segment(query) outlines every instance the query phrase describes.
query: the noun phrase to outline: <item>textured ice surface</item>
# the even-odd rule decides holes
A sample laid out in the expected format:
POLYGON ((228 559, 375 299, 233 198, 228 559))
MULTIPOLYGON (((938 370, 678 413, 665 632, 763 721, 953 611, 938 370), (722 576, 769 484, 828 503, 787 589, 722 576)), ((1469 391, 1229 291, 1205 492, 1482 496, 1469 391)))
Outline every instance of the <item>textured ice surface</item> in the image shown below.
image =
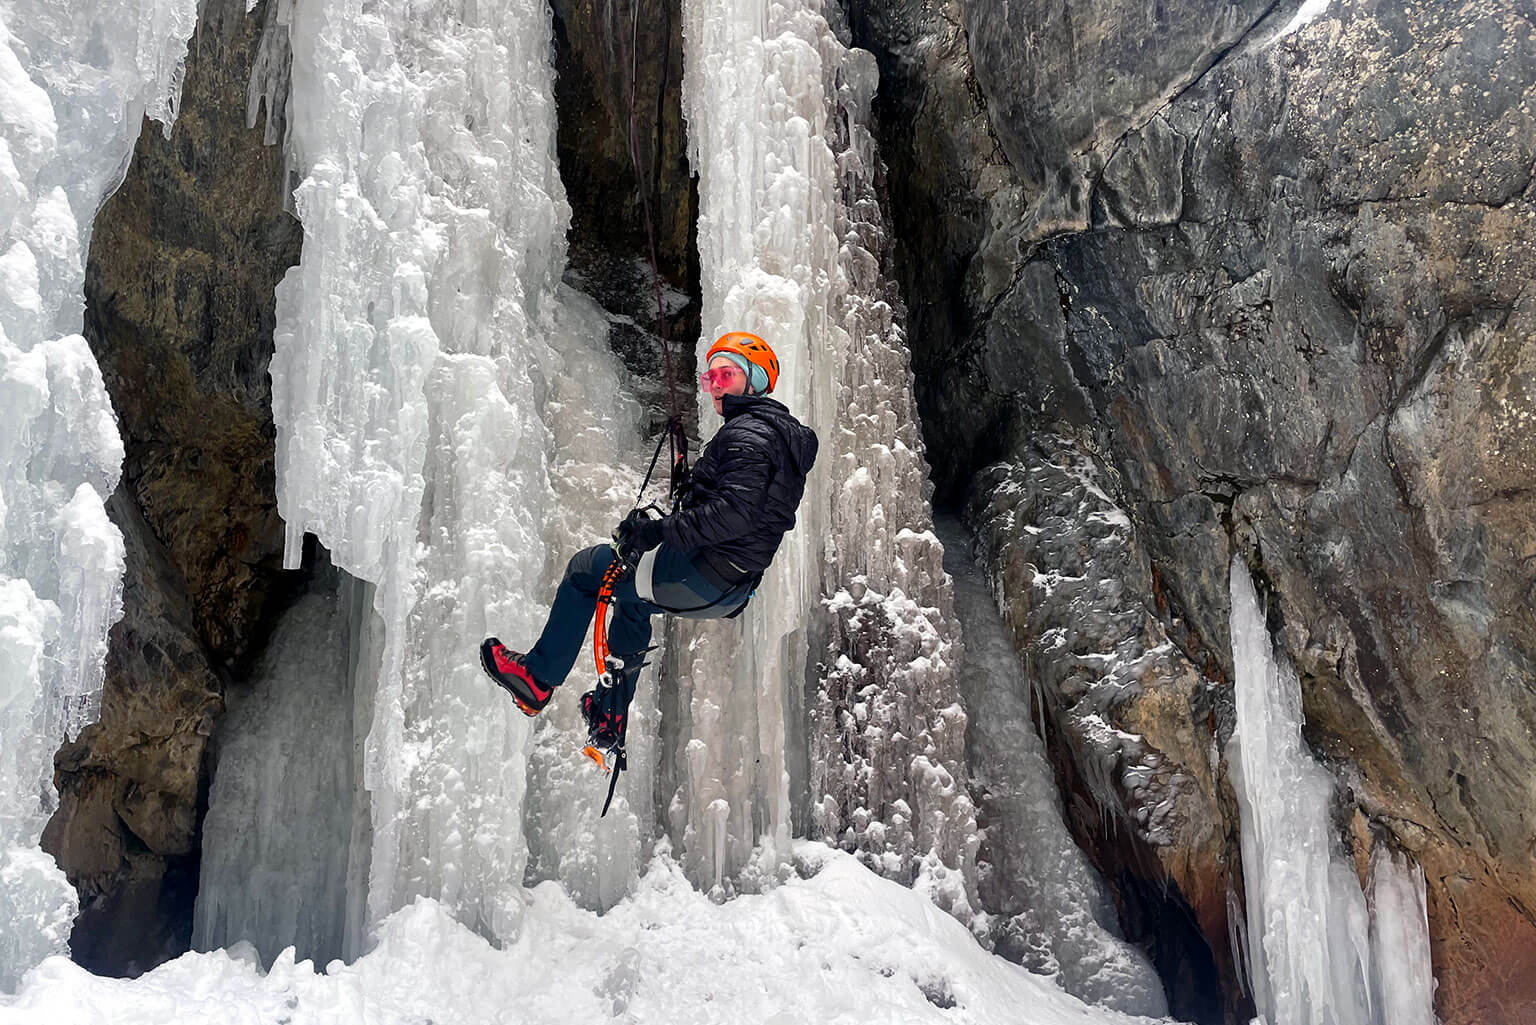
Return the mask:
POLYGON ((351 966, 333 964, 323 971, 285 955, 265 974, 238 950, 185 955, 134 980, 97 979, 63 958, 50 959, 32 973, 15 999, 0 998, 2 1025, 225 1025, 230 1022, 287 1022, 291 1025, 415 1025, 426 1021, 473 1025, 568 1025, 573 1022, 800 1025, 863 1025, 872 1021, 914 1025, 993 1025, 1006 1021, 1048 1025, 1151 1025, 1151 1020, 1088 1007, 1047 981, 980 949, 965 929, 918 894, 872 874, 852 858, 812 843, 791 853, 809 879, 796 878, 771 892, 716 905, 694 890, 671 859, 655 860, 631 898, 600 917, 582 909, 551 883, 532 889, 523 932, 510 949, 499 950, 458 923, 437 902, 419 900, 382 923, 377 948, 351 966))
MULTIPOLYGON (((535 781, 527 800, 525 830, 529 847, 529 877, 534 880, 559 879, 580 905, 592 909, 607 909, 631 890, 639 874, 641 858, 657 826, 652 789, 658 723, 655 664, 643 671, 631 709, 626 748, 628 764, 607 817, 598 818, 608 783, 586 759, 572 756, 586 740, 577 699, 596 682, 589 638, 555 705, 541 714, 530 761, 530 779, 535 781)), ((550 474, 553 500, 546 523, 550 588, 570 555, 603 540, 633 504, 643 477, 633 467, 651 454, 637 439, 641 408, 628 391, 619 366, 604 343, 610 327, 605 313, 587 296, 564 287, 555 313, 547 375, 550 391, 543 411, 554 440, 550 474)), ((654 484, 649 498, 660 500, 666 487, 654 484)), ((661 623, 656 620, 653 641, 659 639, 661 623)))
MULTIPOLYGON (((965 915, 972 885, 973 813, 962 782, 964 721, 953 679, 956 634, 938 543, 931 533, 925 470, 895 292, 879 266, 884 239, 873 183, 877 164, 866 122, 877 79, 873 57, 841 43, 817 4, 782 0, 726 5, 690 0, 684 4, 685 68, 683 95, 691 162, 700 176, 699 244, 704 326, 700 355, 721 330, 752 330, 772 342, 784 367, 775 396, 817 432, 823 446, 798 517, 749 611, 739 620, 686 626, 675 631, 682 733, 670 823, 689 876, 705 888, 755 885, 782 872, 791 824, 790 775, 807 770, 812 829, 909 882, 927 869, 929 885, 965 915), (866 688, 881 696, 869 707, 874 723, 852 721, 853 695, 866 688), (808 710, 804 682, 821 661, 833 675, 810 689, 814 710, 808 710), (800 735, 809 714, 812 735, 800 735)), ((706 434, 719 422, 706 403, 700 422, 706 434)))
POLYGON ((1422 888, 1413 893, 1414 872, 1387 855, 1375 858, 1372 916, 1351 862, 1343 854, 1331 823, 1335 781, 1313 758, 1302 737, 1301 691, 1296 671, 1273 647, 1248 569, 1235 557, 1230 572, 1237 722, 1227 755, 1234 771, 1240 814, 1242 855, 1247 897, 1247 950, 1255 1002, 1263 1019, 1278 1025, 1388 1025, 1433 1021, 1431 977, 1422 888), (1390 1004, 1372 997, 1385 987, 1397 988, 1390 1004))
MULTIPOLYGON (((606 906, 629 888, 638 874, 640 829, 652 819, 625 801, 597 827, 602 781, 575 769, 577 684, 538 722, 546 757, 533 763, 542 803, 525 808, 533 727, 478 668, 478 642, 493 632, 514 647, 532 643, 565 558, 606 535, 627 506, 637 409, 621 395, 603 315, 581 295, 559 287, 569 213, 555 167, 550 14, 542 2, 511 0, 478 4, 296 0, 269 20, 268 31, 289 33, 292 56, 289 156, 303 176, 295 202, 306 231, 301 259, 280 284, 273 366, 279 506, 288 528, 288 563, 298 562, 305 532, 316 534, 339 568, 374 585, 377 667, 359 687, 368 699, 361 765, 371 827, 366 876, 347 885, 365 930, 417 896, 431 896, 484 935, 508 940, 516 931, 528 858, 524 818, 541 847, 534 874, 561 878, 589 906, 606 906)), ((251 91, 271 103, 267 77, 284 49, 269 39, 251 91)), ((649 793, 642 743, 624 790, 649 793)), ((252 937, 265 954, 277 937, 252 937)))
POLYGON ((1052 767, 1034 725, 1034 687, 987 588, 982 571, 969 556, 969 538, 958 521, 948 520, 938 525, 965 639, 964 658, 959 675, 971 721, 969 747, 972 781, 989 824, 987 848, 981 854, 990 861, 983 896, 993 896, 1003 917, 994 930, 1031 971, 1055 977, 1066 991, 1088 1002, 1130 1013, 1165 1015, 1168 1009, 1161 981, 1146 955, 1121 939, 1116 911, 1097 874, 1066 828, 1052 767))
POLYGON ((1373 953, 1373 990, 1378 1021, 1392 1025, 1436 1025, 1433 1006, 1435 987, 1429 947, 1425 878, 1422 869, 1383 846, 1373 851, 1370 882, 1371 942, 1373 953))
MULTIPOLYGON (((76 892, 50 855, 33 846, 0 847, 0 930, 0 994, 15 990, 24 971, 49 956, 66 951, 78 904, 76 892)), ((0 997, 0 1017, 4 1017, 3 997, 0 997)))
POLYGON ((366 589, 350 581, 338 589, 308 594, 285 612, 258 667, 245 685, 228 690, 226 715, 219 728, 208 812, 202 826, 203 848, 192 945, 197 950, 216 949, 243 940, 254 943, 269 962, 288 945, 321 964, 344 954, 348 932, 346 891, 354 811, 351 632, 356 602, 369 600, 366 589))
POLYGON ((47 951, 64 949, 75 900, 71 887, 34 846, 55 797, 51 781, 53 749, 98 714, 107 631, 120 614, 124 543, 102 507, 118 481, 123 450, 97 365, 81 335, 85 251, 98 206, 120 179, 146 113, 167 123, 173 115, 187 39, 195 22, 194 0, 89 0, 67 3, 17 0, 0 7, 0 675, 0 874, 0 989, 10 987, 19 971, 47 951))

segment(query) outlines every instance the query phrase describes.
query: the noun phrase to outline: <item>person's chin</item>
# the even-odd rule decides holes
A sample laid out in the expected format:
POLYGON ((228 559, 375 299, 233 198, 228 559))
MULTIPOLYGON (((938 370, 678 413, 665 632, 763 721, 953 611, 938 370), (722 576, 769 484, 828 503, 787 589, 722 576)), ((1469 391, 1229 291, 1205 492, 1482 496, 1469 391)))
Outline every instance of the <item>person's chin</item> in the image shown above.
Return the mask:
POLYGON ((712 400, 714 409, 717 414, 723 414, 723 401, 721 397, 714 397, 712 400))

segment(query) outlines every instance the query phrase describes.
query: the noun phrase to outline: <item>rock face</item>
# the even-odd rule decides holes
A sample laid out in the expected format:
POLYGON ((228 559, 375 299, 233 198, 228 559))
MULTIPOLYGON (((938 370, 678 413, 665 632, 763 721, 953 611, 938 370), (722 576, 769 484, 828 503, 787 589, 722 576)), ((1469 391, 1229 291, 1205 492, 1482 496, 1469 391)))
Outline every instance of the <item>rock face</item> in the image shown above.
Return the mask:
MULTIPOLYGON (((915 308, 958 308, 956 332, 912 333, 931 381, 921 393, 935 463, 982 503, 998 482, 974 471, 1003 454, 1027 461, 1037 433, 1060 422, 1090 438, 1150 560, 1139 597, 1211 688, 1210 715, 1169 705, 1162 728, 1221 743, 1231 728, 1220 712, 1230 673, 1225 575, 1230 552, 1241 551, 1272 592, 1271 622, 1302 673, 1309 742, 1338 771, 1358 827, 1343 836, 1361 860, 1377 842, 1410 852, 1427 872, 1439 1014, 1450 1023, 1535 1020, 1536 763, 1536 493, 1531 487, 1536 419, 1536 195, 1536 28, 1524 4, 1336 1, 1306 24, 1294 4, 1103 5, 1070 10, 1042 1, 966 6, 964 25, 896 2, 854 20, 886 71, 882 144, 893 167, 924 154, 938 162, 905 185, 921 194, 895 219, 910 253, 931 238, 948 238, 942 282, 931 265, 903 271, 915 308), (1019 195, 1010 248, 988 244, 977 196, 1019 195), (930 74, 920 55, 968 48, 975 74, 930 74), (1008 283, 990 292, 975 286, 1012 260, 1008 283), (958 135, 984 115, 997 141, 958 135), (961 111, 942 126, 932 110, 961 111)), ((1034 545, 1032 573, 1061 571, 1069 554, 1034 545)), ((1005 583, 1005 601, 1029 606, 1027 575, 1005 583)), ((1226 944, 1197 913, 1212 950, 1226 944)))
MULTIPOLYGON (((657 331, 657 297, 651 269, 652 244, 662 286, 663 328, 671 349, 673 379, 685 399, 691 398, 700 309, 699 267, 695 236, 698 207, 696 182, 687 161, 681 98, 683 61, 680 0, 625 0, 619 3, 598 3, 593 0, 554 0, 556 97, 559 113, 557 144, 561 175, 572 210, 567 281, 619 317, 611 328, 609 343, 624 362, 653 425, 665 421, 669 404, 666 391, 665 356, 657 331)), ((692 430, 697 413, 687 400, 680 411, 692 430)))
POLYGON ((1240 855, 1235 844, 1235 821, 1214 777, 1207 720, 1219 713, 1202 674, 1170 640, 1156 610, 1143 602, 1153 590, 1149 560, 1126 513, 1113 502, 1091 458, 1068 437, 1039 432, 1018 444, 1016 456, 978 473, 966 517, 977 536, 979 558, 995 583, 1014 644, 1032 671, 1067 820, 1103 875, 1119 883, 1121 911, 1128 937, 1150 949, 1168 990, 1170 1012, 1183 1019, 1218 1020, 1223 1010, 1216 993, 1217 978, 1235 973, 1230 947, 1199 939, 1229 934, 1228 894, 1238 883, 1240 855), (1174 884, 1165 892, 1131 882, 1162 878, 1174 884))
POLYGON ((265 368, 272 348, 273 286, 298 255, 299 225, 283 211, 285 173, 280 149, 263 146, 263 127, 246 128, 246 89, 266 8, 211 0, 191 45, 178 119, 168 140, 157 125, 145 125, 127 179, 98 215, 87 270, 87 334, 120 420, 126 453, 123 482, 108 508, 129 545, 123 619, 112 632, 101 720, 58 753, 55 763, 61 802, 44 842, 83 894, 72 947, 78 961, 99 973, 137 973, 187 948, 197 884, 198 832, 205 791, 204 751, 222 707, 224 680, 240 676, 283 588, 279 572, 282 533, 275 507, 270 387, 265 368))

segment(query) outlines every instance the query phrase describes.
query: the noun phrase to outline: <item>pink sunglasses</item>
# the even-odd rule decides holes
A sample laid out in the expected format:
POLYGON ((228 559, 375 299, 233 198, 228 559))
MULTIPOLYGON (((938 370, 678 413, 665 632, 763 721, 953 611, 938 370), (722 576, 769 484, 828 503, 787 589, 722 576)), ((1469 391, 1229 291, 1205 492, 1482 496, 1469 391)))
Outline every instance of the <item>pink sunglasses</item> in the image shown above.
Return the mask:
POLYGON ((743 373, 737 366, 723 365, 706 370, 699 375, 700 388, 704 391, 712 391, 715 387, 724 388, 729 387, 735 377, 743 373))

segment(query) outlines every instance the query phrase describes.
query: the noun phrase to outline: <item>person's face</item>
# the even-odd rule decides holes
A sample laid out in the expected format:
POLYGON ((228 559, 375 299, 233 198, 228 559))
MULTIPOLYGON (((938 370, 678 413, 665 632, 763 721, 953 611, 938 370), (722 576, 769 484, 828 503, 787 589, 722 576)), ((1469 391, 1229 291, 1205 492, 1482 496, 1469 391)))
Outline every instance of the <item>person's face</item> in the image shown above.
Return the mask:
POLYGON ((727 395, 742 395, 746 392, 747 380, 746 375, 734 362, 724 355, 716 355, 709 363, 707 371, 702 375, 704 388, 710 393, 716 414, 723 414, 723 397, 727 395))

